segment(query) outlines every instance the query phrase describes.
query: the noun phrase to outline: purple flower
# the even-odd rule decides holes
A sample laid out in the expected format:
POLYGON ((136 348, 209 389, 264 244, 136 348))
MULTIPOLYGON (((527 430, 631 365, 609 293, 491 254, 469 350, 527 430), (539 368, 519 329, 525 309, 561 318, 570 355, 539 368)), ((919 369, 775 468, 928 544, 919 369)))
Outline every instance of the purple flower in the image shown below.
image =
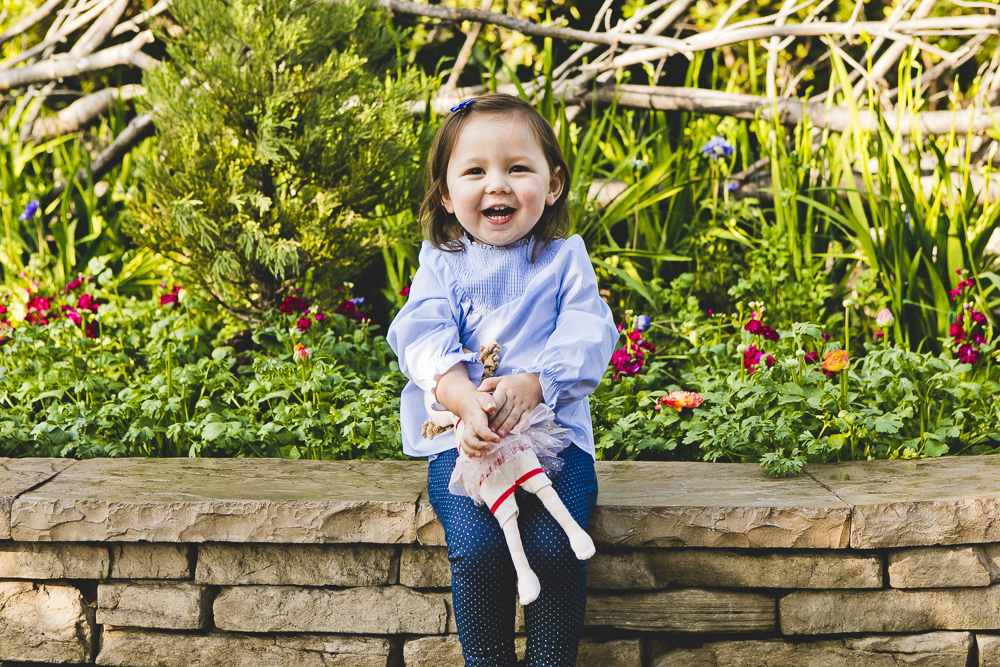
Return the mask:
POLYGON ((726 187, 727 191, 731 193, 737 191, 740 187, 740 183, 736 181, 729 181, 726 187))
POLYGON ((637 332, 643 333, 649 330, 651 323, 650 318, 646 315, 640 315, 635 318, 634 327, 637 332))
POLYGON ((907 213, 904 217, 904 222, 906 225, 908 229, 912 231, 912 224, 910 215, 907 213))
POLYGON ((28 204, 24 210, 19 217, 19 221, 26 221, 30 219, 35 215, 38 210, 39 206, 39 201, 35 200, 31 200, 28 204))
POLYGON ((727 157, 733 154, 734 150, 732 146, 722 136, 717 136, 708 141, 701 149, 702 153, 714 161, 721 157, 727 157))

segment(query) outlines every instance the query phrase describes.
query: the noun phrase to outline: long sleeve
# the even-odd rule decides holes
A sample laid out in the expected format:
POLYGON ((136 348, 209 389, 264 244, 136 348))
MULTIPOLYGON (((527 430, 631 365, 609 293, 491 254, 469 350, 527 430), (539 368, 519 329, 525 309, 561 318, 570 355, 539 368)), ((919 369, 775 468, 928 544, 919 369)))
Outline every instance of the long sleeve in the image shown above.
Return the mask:
POLYGON ((430 254, 437 251, 425 247, 421 252, 420 267, 415 274, 407 302, 390 325, 386 339, 398 358, 402 373, 423 391, 435 390, 438 377, 463 360, 469 367, 470 377, 482 377, 482 366, 473 352, 464 352, 460 337, 459 321, 461 312, 457 295, 446 290, 439 272, 446 269, 430 254))
POLYGON ((572 253, 559 288, 555 329, 532 364, 521 370, 538 373, 545 402, 551 407, 584 399, 598 386, 609 362, 619 335, 610 309, 600 296, 595 274, 582 239, 575 236, 567 240, 572 253))

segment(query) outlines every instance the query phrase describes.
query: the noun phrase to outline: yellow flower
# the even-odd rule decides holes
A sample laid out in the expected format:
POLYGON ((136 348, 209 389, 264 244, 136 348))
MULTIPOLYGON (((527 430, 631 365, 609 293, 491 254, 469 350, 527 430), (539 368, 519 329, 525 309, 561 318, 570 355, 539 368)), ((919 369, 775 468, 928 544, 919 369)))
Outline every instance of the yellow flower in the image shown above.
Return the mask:
POLYGON ((849 368, 849 360, 847 352, 841 349, 832 351, 828 353, 822 364, 824 370, 830 373, 835 373, 849 368))

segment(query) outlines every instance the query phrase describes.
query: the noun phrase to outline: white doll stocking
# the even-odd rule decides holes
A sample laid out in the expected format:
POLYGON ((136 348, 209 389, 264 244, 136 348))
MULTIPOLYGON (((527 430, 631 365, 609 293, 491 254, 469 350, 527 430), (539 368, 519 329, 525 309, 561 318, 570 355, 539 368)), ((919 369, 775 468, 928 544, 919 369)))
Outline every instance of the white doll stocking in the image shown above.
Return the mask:
POLYGON ((516 510, 501 526, 505 536, 517 577, 518 594, 521 605, 524 606, 536 600, 540 592, 540 582, 528 563, 521 541, 516 510))
POLYGON ((590 537, 573 518, 551 484, 538 490, 536 494, 548 511, 556 520, 568 536, 572 550, 579 560, 587 560, 595 554, 595 545, 590 537))

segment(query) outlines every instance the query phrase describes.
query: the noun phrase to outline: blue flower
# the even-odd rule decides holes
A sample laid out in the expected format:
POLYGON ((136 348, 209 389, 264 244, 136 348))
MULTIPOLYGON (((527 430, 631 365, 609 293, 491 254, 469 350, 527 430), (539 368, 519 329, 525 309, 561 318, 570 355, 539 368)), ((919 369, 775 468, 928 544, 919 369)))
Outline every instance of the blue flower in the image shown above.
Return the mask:
POLYGON ((907 213, 904 217, 904 222, 909 230, 912 231, 912 224, 910 215, 907 213))
POLYGON ((736 181, 729 181, 726 186, 728 192, 734 192, 740 188, 740 183, 736 181))
POLYGON ((733 146, 728 143, 723 137, 717 136, 708 141, 701 149, 701 153, 715 161, 720 157, 727 157, 733 154, 734 150, 733 146))
POLYGON ((645 315, 640 315, 635 317, 634 324, 634 330, 643 333, 649 329, 651 325, 651 321, 649 317, 645 315))
POLYGON ((356 305, 360 305, 365 301, 364 297, 357 297, 349 300, 356 305))
POLYGON ((26 207, 22 213, 19 217, 19 221, 26 221, 30 219, 34 216, 37 211, 39 207, 39 201, 33 199, 26 207))

